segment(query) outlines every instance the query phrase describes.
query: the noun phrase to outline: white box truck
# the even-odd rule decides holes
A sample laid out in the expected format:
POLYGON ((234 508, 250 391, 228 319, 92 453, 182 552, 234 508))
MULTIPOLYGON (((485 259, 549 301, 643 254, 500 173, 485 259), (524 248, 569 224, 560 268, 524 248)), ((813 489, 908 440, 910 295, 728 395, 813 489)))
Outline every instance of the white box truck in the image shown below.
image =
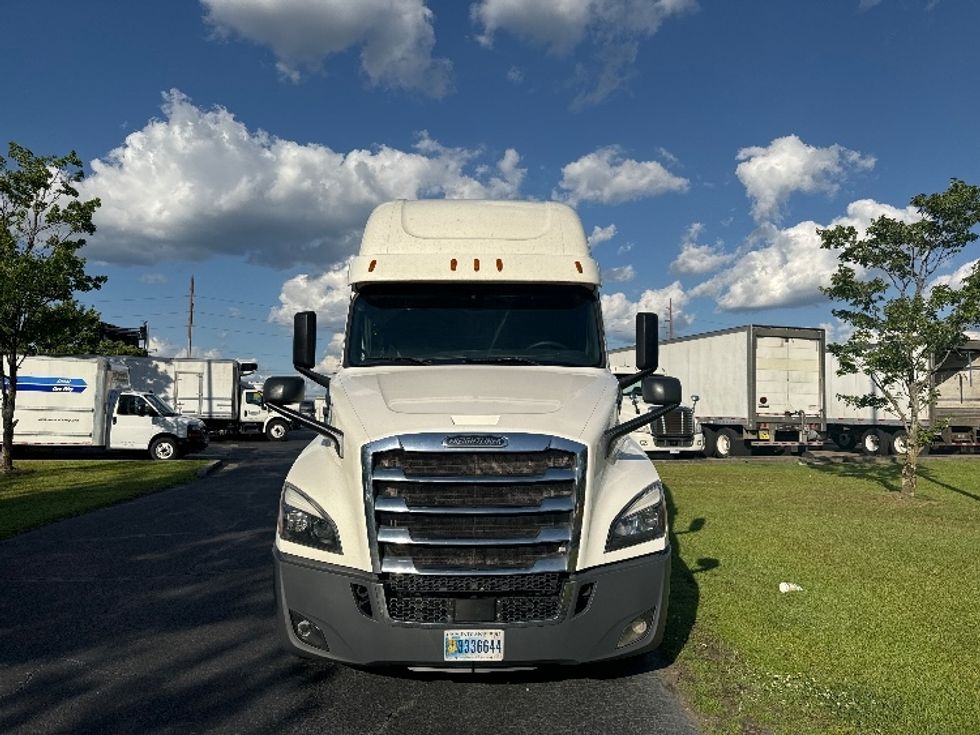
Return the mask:
POLYGON ((204 421, 212 435, 264 434, 269 440, 280 441, 287 439, 290 423, 277 413, 269 411, 264 403, 261 391, 243 380, 257 370, 257 363, 228 359, 165 358, 143 357, 117 357, 115 361, 128 367, 134 386, 155 393, 181 413, 199 418, 204 421))
MULTIPOLYGON (((700 454, 704 449, 704 436, 696 415, 696 406, 700 396, 693 393, 690 406, 683 405, 633 432, 631 436, 645 452, 652 454, 689 455, 700 454)), ((636 381, 623 387, 623 398, 620 410, 620 421, 627 421, 640 415, 645 411, 640 381, 636 381)), ((618 379, 627 378, 635 373, 635 346, 609 350, 609 368, 618 379)))
MULTIPOLYGON (((273 552, 278 623, 286 647, 297 654, 359 664, 394 664, 434 668, 518 667, 545 662, 584 662, 643 653, 660 644, 666 617, 670 560, 665 491, 655 467, 628 434, 681 403, 677 379, 656 375, 656 315, 637 315, 637 360, 644 397, 652 409, 630 422, 619 423, 620 384, 608 369, 602 328, 598 272, 576 213, 555 202, 401 201, 380 205, 370 217, 348 275, 352 293, 342 366, 331 380, 315 371, 315 314, 296 315, 293 362, 299 373, 329 389, 331 425, 308 419, 304 423, 321 434, 298 457, 284 480, 273 552)), ((265 397, 275 407, 302 397, 302 377, 267 379, 265 397)))
POLYGON ((753 325, 738 327, 666 340, 660 344, 660 363, 668 373, 680 379, 686 390, 699 396, 697 414, 704 436, 705 455, 723 458, 750 453, 754 449, 790 449, 798 451, 822 446, 826 428, 824 399, 825 373, 825 338, 823 329, 753 325))
POLYGON ((14 446, 64 446, 147 451, 153 459, 168 460, 205 448, 209 442, 206 428, 200 420, 180 415, 150 392, 131 390, 128 371, 124 367, 112 365, 107 357, 26 357, 20 367, 16 381, 17 389, 14 446))
MULTIPOLYGON (((827 435, 843 450, 856 449, 868 455, 905 454, 906 434, 899 416, 891 409, 856 408, 839 399, 838 395, 880 395, 870 377, 861 372, 838 376, 838 359, 828 351, 826 358, 827 435)), ((968 340, 945 358, 934 379, 934 384, 939 393, 937 402, 923 418, 924 424, 942 426, 940 435, 929 449, 959 449, 980 447, 980 340, 968 340)))

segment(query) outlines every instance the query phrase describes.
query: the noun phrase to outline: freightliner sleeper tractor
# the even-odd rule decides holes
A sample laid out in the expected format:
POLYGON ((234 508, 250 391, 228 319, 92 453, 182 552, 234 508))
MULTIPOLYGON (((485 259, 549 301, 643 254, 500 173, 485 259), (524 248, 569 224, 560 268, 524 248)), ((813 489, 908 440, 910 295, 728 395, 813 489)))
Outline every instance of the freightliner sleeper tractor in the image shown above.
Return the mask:
POLYGON ((558 203, 475 201, 399 201, 378 206, 367 222, 360 251, 350 265, 351 298, 342 367, 331 380, 315 372, 315 314, 296 314, 293 361, 299 373, 328 388, 328 419, 317 422, 283 406, 302 399, 302 378, 272 378, 265 383, 265 399, 286 416, 320 433, 296 459, 283 484, 274 552, 278 624, 287 647, 297 654, 359 664, 401 664, 413 667, 478 669, 593 661, 644 653, 661 643, 666 615, 670 562, 665 493, 655 467, 628 434, 680 404, 682 388, 676 379, 653 374, 657 366, 657 323, 655 314, 637 315, 637 374, 618 380, 608 371, 599 297, 599 274, 576 213, 558 203), (621 386, 639 379, 651 411, 620 425, 621 386))

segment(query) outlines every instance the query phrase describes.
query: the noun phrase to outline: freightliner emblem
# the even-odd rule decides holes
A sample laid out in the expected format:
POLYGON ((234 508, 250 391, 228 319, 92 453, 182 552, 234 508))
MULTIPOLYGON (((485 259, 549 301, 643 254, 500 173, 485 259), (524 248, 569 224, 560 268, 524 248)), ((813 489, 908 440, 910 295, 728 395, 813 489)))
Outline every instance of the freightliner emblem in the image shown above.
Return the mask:
POLYGON ((443 445, 448 448, 503 448, 508 446, 509 442, 508 438, 504 436, 492 435, 453 435, 445 437, 443 445))

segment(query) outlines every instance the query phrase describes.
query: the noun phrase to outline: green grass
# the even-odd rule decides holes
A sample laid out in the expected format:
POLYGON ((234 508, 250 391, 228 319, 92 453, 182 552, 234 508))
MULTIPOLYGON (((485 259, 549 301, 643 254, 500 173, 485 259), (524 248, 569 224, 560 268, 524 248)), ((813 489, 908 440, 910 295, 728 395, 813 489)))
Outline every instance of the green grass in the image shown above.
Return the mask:
POLYGON ((79 515, 94 509, 188 482, 195 478, 197 471, 208 463, 204 460, 184 460, 171 462, 128 460, 91 460, 69 461, 45 460, 15 460, 15 472, 0 476, 0 540, 63 518, 79 515))
POLYGON ((710 732, 980 734, 980 462, 953 459, 923 462, 916 498, 900 496, 900 466, 889 464, 812 465, 739 463, 658 463, 673 505, 674 570, 665 649, 680 687, 710 732), (804 591, 780 594, 778 584, 784 581, 800 584, 804 591))

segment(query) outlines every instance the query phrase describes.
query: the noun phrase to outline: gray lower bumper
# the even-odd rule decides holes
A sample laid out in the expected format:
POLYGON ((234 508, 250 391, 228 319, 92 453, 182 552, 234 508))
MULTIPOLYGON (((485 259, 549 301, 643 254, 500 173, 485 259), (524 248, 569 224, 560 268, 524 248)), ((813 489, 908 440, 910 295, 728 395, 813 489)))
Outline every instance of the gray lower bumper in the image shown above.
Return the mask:
POLYGON ((440 625, 394 622, 388 617, 384 599, 384 589, 377 576, 294 557, 274 550, 277 622, 284 645, 297 654, 363 665, 396 664, 443 667, 443 630, 453 628, 506 630, 504 660, 495 664, 465 664, 460 668, 556 663, 580 663, 640 654, 656 648, 662 639, 669 591, 670 548, 663 552, 575 573, 568 577, 562 613, 556 621, 517 624, 467 623, 440 625), (309 646, 297 638, 290 621, 290 612, 316 624, 322 632, 329 650, 309 646), (649 633, 628 647, 616 648, 625 627, 638 617, 652 611, 649 633), (373 616, 369 617, 357 608, 351 584, 363 585, 369 589, 373 616), (579 589, 590 582, 595 585, 587 607, 576 614, 575 609, 579 589))

